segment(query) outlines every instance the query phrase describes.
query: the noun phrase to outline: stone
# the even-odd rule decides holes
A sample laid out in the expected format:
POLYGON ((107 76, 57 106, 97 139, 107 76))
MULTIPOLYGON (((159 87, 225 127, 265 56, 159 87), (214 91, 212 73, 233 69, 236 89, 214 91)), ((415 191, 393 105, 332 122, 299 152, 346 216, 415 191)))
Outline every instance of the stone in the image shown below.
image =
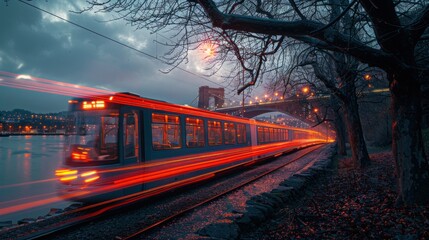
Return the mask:
POLYGON ((296 191, 297 190, 303 187, 305 182, 302 178, 292 176, 292 177, 286 180, 279 184, 281 185, 289 187, 293 187, 296 191))
POLYGON ((276 194, 273 193, 270 193, 266 195, 269 196, 270 200, 273 202, 275 207, 277 207, 283 205, 284 202, 282 198, 276 194))
POLYGON ((245 228, 249 227, 252 223, 252 219, 247 215, 243 215, 242 217, 237 220, 236 221, 236 222, 242 229, 245 228))
POLYGON ((206 236, 215 239, 238 239, 240 233, 240 229, 238 225, 236 224, 231 220, 225 219, 221 219, 223 220, 218 220, 217 222, 210 224, 198 231, 198 234, 202 236, 206 236))
POLYGON ((68 211, 69 211, 77 209, 81 207, 82 207, 83 204, 81 203, 74 203, 72 204, 63 210, 68 211))
POLYGON ((17 222, 19 225, 24 224, 32 223, 36 221, 34 218, 25 218, 23 219, 17 221, 19 222, 17 222))
POLYGON ((268 215, 272 214, 273 210, 275 209, 273 208, 268 205, 266 205, 259 203, 260 204, 252 205, 248 208, 255 208, 263 212, 264 216, 268 216, 268 215))
POLYGON ((252 222, 259 223, 266 219, 266 217, 264 213, 260 209, 256 208, 252 207, 254 208, 249 208, 246 214, 246 216, 247 214, 252 221, 252 222))
POLYGON ((48 214, 46 215, 50 216, 62 213, 63 211, 62 209, 56 208, 51 208, 48 214))

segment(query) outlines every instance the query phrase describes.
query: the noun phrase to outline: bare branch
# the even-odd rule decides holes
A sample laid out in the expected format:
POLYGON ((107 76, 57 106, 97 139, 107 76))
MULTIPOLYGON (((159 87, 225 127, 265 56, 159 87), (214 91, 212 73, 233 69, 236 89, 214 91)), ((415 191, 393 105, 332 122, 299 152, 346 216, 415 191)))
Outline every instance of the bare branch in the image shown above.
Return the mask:
POLYGON ((349 36, 344 35, 337 31, 331 31, 328 29, 322 30, 319 34, 311 35, 311 33, 326 26, 319 22, 307 20, 293 21, 283 21, 251 17, 242 15, 226 14, 220 12, 215 3, 211 0, 200 0, 198 1, 211 20, 214 27, 218 27, 222 29, 227 29, 272 35, 284 35, 312 44, 318 43, 318 47, 326 47, 333 48, 337 51, 350 54, 363 61, 375 66, 385 67, 389 64, 401 65, 402 62, 394 60, 391 55, 379 50, 369 47, 362 43, 349 38, 349 36))
POLYGON ((429 5, 428 3, 416 17, 410 25, 409 28, 411 32, 413 40, 414 40, 414 44, 419 40, 429 25, 429 5))
POLYGON ((302 13, 297 6, 294 0, 289 0, 289 2, 294 10, 299 16, 302 20, 307 20, 307 19, 302 13))
POLYGON ((321 32, 325 30, 333 25, 341 19, 350 9, 357 1, 358 0, 353 0, 346 8, 345 10, 329 23, 321 28, 312 32, 310 35, 316 35, 321 32))

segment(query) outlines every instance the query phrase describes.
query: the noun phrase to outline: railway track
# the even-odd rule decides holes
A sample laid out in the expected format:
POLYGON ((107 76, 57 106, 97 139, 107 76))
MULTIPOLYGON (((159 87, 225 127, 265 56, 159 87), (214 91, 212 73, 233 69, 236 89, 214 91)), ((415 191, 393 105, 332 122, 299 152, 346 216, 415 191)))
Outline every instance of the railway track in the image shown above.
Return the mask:
MULTIPOLYGON (((181 195, 186 195, 187 193, 175 194, 174 190, 172 196, 149 198, 152 196, 162 193, 163 189, 156 189, 145 194, 136 194, 107 202, 86 206, 82 208, 74 210, 63 215, 60 220, 48 219, 47 221, 55 220, 53 224, 47 224, 47 226, 42 226, 31 233, 13 236, 11 234, 9 238, 18 239, 45 239, 49 238, 54 239, 61 237, 61 239, 81 239, 86 233, 74 235, 71 231, 81 231, 82 226, 94 223, 91 225, 101 224, 115 214, 114 218, 122 214, 129 214, 123 212, 134 212, 137 206, 139 212, 143 212, 144 218, 131 218, 140 223, 130 229, 122 231, 117 231, 108 236, 117 239, 132 239, 141 237, 162 226, 204 205, 222 197, 262 178, 301 159, 305 156, 319 149, 322 145, 308 147, 290 155, 291 157, 286 161, 263 171, 257 172, 254 177, 247 178, 230 186, 226 189, 222 189, 219 191, 212 190, 210 194, 188 193, 192 195, 197 195, 199 199, 194 199, 185 203, 172 204, 168 201, 176 202, 175 198, 181 198, 181 195), (172 209, 168 213, 158 214, 156 209, 165 206, 172 209), (151 207, 156 210, 150 211, 151 207), (143 209, 140 205, 144 205, 143 209)), ((226 180, 234 176, 229 175, 224 177, 226 180)), ((311 164, 311 162, 305 164, 304 168, 311 164)), ((215 187, 218 183, 212 183, 215 187)), ((214 182, 223 180, 219 179, 214 182)))
POLYGON ((319 145, 302 150, 303 152, 299 155, 286 163, 283 164, 258 175, 238 185, 224 191, 218 194, 193 205, 174 214, 158 221, 129 235, 120 238, 118 239, 125 240, 134 239, 145 234, 154 229, 187 213, 192 211, 197 208, 205 204, 209 203, 226 195, 230 193, 262 178, 281 168, 283 168, 296 161, 307 155, 312 152, 322 147, 319 145))

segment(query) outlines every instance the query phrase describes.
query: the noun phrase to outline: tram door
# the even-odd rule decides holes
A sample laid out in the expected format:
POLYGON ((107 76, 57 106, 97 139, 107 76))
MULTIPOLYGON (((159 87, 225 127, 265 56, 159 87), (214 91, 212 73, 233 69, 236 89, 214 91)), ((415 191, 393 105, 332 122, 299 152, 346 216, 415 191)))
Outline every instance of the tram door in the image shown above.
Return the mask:
MULTIPOLYGON (((140 151, 140 130, 141 124, 139 121, 139 110, 127 109, 123 114, 123 120, 122 149, 123 162, 124 166, 130 166, 134 164, 137 164, 142 161, 141 157, 142 153, 140 151)), ((124 189, 124 194, 130 194, 141 190, 141 185, 137 185, 129 188, 124 189)), ((135 174, 134 172, 130 174, 135 174)))

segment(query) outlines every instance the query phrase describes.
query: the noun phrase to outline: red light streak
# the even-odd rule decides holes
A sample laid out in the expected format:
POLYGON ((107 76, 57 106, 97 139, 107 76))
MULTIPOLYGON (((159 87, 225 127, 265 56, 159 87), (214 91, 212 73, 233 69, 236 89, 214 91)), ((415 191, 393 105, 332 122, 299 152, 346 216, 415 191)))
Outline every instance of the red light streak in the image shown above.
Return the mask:
MULTIPOLYGON (((262 146, 253 147, 254 151, 248 151, 249 147, 242 148, 240 152, 236 151, 234 155, 232 151, 222 151, 230 153, 224 156, 217 154, 212 154, 212 156, 219 155, 208 159, 200 156, 201 159, 189 158, 184 162, 176 161, 180 157, 173 158, 163 161, 163 164, 152 164, 150 167, 145 164, 141 164, 138 166, 132 166, 137 170, 130 173, 130 167, 108 170, 108 172, 115 171, 125 171, 121 173, 115 174, 115 178, 105 178, 95 186, 78 184, 74 186, 76 192, 81 197, 87 197, 138 185, 154 181, 162 180, 204 169, 213 168, 212 173, 222 170, 236 167, 242 165, 248 165, 255 162, 253 157, 258 156, 262 156, 273 151, 282 152, 304 145, 314 143, 313 139, 289 142, 269 144, 262 146), (85 195, 79 194, 83 191, 87 191, 85 195), (117 180, 118 176, 121 179, 117 180)), ((98 173, 102 173, 106 171, 98 171, 98 173)), ((174 182, 173 185, 178 182, 174 182)), ((141 194, 142 192, 137 193, 141 194)))
POLYGON ((291 148, 292 147, 300 146, 309 141, 301 141, 299 142, 295 142, 292 144, 273 144, 270 146, 265 145, 265 146, 254 148, 254 151, 243 151, 242 153, 229 156, 223 156, 219 158, 210 159, 204 158, 199 159, 199 162, 187 164, 188 163, 182 163, 178 166, 173 166, 169 164, 166 164, 159 169, 149 169, 145 170, 143 174, 139 174, 128 177, 123 178, 119 180, 114 181, 115 184, 121 184, 126 183, 131 185, 136 184, 160 180, 177 176, 204 169, 211 168, 242 161, 255 156, 268 154, 273 151, 285 151, 287 147, 291 148))
MULTIPOLYGON (((63 199, 59 197, 49 197, 51 198, 47 198, 24 203, 20 204, 17 204, 13 206, 2 208, 0 208, 0 215, 3 215, 26 210, 45 205, 50 204, 61 201, 63 201, 63 199)), ((88 192, 75 192, 77 193, 72 193, 67 195, 68 198, 70 198, 82 196, 88 194, 88 192)))
POLYGON ((85 179, 84 182, 87 183, 92 182, 100 178, 98 177, 100 176, 96 176, 88 179, 85 179))

